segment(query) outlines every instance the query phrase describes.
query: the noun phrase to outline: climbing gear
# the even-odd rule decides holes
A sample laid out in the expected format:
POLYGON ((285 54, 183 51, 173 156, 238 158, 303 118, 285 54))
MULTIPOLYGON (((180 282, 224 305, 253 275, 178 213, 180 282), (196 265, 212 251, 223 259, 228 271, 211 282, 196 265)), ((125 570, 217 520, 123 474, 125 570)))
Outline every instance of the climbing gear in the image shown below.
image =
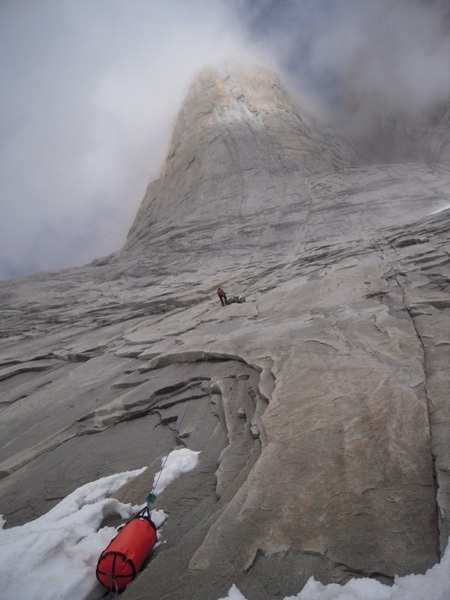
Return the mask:
POLYGON ((101 584, 111 591, 116 592, 121 591, 134 579, 149 555, 157 540, 156 526, 151 519, 150 511, 148 505, 120 528, 118 533, 102 553, 97 564, 96 575, 101 584))
POLYGON ((229 296, 226 303, 229 305, 233 303, 245 303, 246 301, 245 297, 242 295, 232 295, 234 296, 229 296))
MULTIPOLYGON (((191 395, 186 404, 177 428, 174 432, 169 448, 157 477, 156 477, 151 491, 145 499, 146 506, 119 529, 118 533, 102 553, 99 558, 96 570, 96 575, 101 584, 114 593, 124 590, 129 583, 134 579, 148 557, 157 540, 156 527, 151 518, 150 510, 157 497, 156 492, 157 486, 170 454, 174 448, 181 428, 194 394, 193 389, 191 395)), ((199 378, 201 380, 204 369, 210 355, 211 349, 217 338, 222 321, 219 321, 216 333, 211 343, 210 351, 204 353, 203 363, 199 378)))

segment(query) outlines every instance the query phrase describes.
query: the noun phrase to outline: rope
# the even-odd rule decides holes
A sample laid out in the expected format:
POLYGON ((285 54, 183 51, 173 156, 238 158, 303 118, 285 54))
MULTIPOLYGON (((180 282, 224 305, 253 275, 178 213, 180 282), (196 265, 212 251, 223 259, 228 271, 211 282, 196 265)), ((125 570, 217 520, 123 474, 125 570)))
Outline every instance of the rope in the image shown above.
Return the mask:
POLYGON ((113 575, 109 575, 110 583, 110 590, 108 596, 111 597, 117 597, 119 591, 118 586, 113 575))
MULTIPOLYGON (((191 395, 186 403, 177 427, 174 431, 168 450, 164 458, 161 468, 150 492, 146 499, 147 506, 153 504, 157 497, 155 492, 158 484, 167 462, 169 456, 176 444, 177 439, 190 406, 195 390, 192 389, 191 395)), ((211 343, 208 351, 204 351, 204 356, 202 359, 202 366, 199 377, 201 379, 213 347, 217 340, 220 328, 223 318, 223 314, 218 323, 217 329, 211 343)))
MULTIPOLYGON (((156 495, 155 491, 166 465, 169 456, 176 444, 176 441, 189 408, 195 390, 192 390, 191 396, 186 404, 177 428, 174 432, 169 448, 165 456, 160 470, 150 493, 146 499, 147 506, 150 507, 156 499, 156 495)), ((208 353, 203 361, 202 368, 200 374, 200 379, 208 360, 208 354, 210 354, 217 339, 224 314, 219 320, 217 330, 210 346, 208 353)), ((267 232, 271 229, 263 208, 261 199, 259 200, 260 212, 266 225, 264 233, 267 237, 267 232)), ((257 252, 259 252, 260 245, 258 245, 253 252, 247 261, 248 266, 251 264, 257 252)), ((247 290, 251 284, 247 284, 244 290, 247 290)), ((271 231, 271 235, 274 237, 275 233, 271 231)), ((240 210, 242 217, 242 204, 240 210)))

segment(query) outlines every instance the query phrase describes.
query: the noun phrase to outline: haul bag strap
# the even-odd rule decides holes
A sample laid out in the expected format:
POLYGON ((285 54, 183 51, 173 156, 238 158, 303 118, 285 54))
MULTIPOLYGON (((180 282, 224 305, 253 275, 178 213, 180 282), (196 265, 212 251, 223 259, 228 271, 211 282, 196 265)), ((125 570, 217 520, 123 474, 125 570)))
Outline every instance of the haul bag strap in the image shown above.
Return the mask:
POLYGON ((97 569, 97 573, 116 579, 121 578, 127 578, 132 577, 133 579, 136 575, 136 570, 134 564, 124 553, 116 551, 112 551, 108 552, 104 552, 101 556, 101 560, 103 560, 110 556, 113 556, 113 562, 112 567, 110 572, 106 572, 101 570, 100 565, 100 560, 97 569), (128 574, 115 574, 117 557, 120 557, 123 561, 125 563, 131 567, 132 573, 128 574))

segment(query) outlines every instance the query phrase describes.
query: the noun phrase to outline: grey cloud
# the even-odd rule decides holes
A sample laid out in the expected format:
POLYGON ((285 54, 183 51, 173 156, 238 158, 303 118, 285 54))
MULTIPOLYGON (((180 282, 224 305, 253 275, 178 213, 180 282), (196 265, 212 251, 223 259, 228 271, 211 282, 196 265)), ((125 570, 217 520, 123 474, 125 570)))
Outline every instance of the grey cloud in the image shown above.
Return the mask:
POLYGON ((0 196, 2 214, 0 236, 0 277, 8 277, 44 269, 79 264, 118 248, 123 242, 149 179, 156 176, 163 160, 173 119, 194 74, 207 62, 221 59, 236 51, 246 52, 237 27, 220 2, 195 0, 189 3, 171 0, 164 3, 133 0, 124 3, 118 0, 51 0, 31 3, 19 1, 2 3, 0 10, 0 72, 3 83, 0 99, 0 196))
POLYGON ((279 3, 274 0, 240 2, 240 9, 254 31, 254 36, 268 47, 294 86, 305 87, 328 106, 330 122, 370 161, 402 160, 423 160, 448 162, 450 155, 449 125, 450 71, 450 6, 443 0, 338 0, 286 0, 279 3))

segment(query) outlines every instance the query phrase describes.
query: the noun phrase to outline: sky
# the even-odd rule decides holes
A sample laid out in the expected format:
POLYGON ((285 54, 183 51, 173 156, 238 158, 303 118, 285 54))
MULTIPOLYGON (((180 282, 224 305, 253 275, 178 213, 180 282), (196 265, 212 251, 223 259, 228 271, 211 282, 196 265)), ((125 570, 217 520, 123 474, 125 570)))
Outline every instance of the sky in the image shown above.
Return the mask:
MULTIPOLYGON (((95 571, 99 557, 117 532, 114 527, 100 527, 105 514, 114 514, 120 516, 124 522, 139 511, 142 507, 122 503, 111 497, 120 487, 145 471, 145 468, 112 475, 84 485, 71 493, 46 514, 24 525, 3 529, 4 522, 0 517, 0 586, 4 600, 95 600, 103 597, 106 589, 96 581, 95 571)), ((450 596, 450 545, 440 563, 428 570, 426 574, 397 577, 393 586, 384 585, 375 580, 364 578, 351 580, 343 586, 336 584, 323 585, 311 577, 297 596, 285 597, 286 600, 447 600, 450 596)), ((199 453, 183 448, 172 452, 161 461, 161 470, 155 476, 153 486, 157 495, 179 477, 187 475, 199 465, 199 453)), ((164 523, 169 517, 162 508, 152 511, 152 519, 158 530, 158 544, 164 543, 164 523)), ((246 600, 234 583, 223 600, 246 600)))
POLYGON ((168 145, 171 127, 191 81, 203 67, 231 58, 263 63, 276 71, 291 91, 310 94, 317 99, 317 104, 333 111, 334 121, 356 133, 370 131, 374 116, 424 111, 450 96, 450 53, 448 21, 442 18, 446 2, 415 0, 297 0, 76 0, 1 0, 0 13, 0 280, 55 268, 80 265, 121 248, 149 182, 158 176, 168 145))

